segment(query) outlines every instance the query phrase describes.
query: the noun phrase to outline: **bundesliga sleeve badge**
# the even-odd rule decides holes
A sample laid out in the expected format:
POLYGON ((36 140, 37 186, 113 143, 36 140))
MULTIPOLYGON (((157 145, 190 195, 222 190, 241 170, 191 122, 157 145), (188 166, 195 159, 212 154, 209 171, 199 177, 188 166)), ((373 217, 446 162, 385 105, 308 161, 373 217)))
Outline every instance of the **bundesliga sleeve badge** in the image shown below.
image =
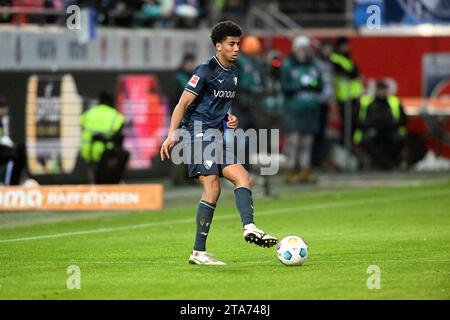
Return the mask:
POLYGON ((198 83, 200 79, 201 78, 196 75, 193 75, 189 82, 188 83, 191 87, 195 88, 198 83))

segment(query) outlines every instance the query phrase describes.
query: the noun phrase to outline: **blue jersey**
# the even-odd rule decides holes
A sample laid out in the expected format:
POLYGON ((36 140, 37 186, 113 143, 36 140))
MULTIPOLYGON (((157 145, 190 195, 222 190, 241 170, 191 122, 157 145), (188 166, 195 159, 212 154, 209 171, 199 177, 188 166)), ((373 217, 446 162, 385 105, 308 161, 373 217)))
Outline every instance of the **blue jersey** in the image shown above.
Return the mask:
POLYGON ((238 75, 237 67, 233 65, 229 69, 224 67, 219 61, 217 57, 213 56, 203 63, 196 67, 190 80, 184 89, 198 96, 193 103, 188 107, 182 122, 182 126, 191 131, 194 129, 194 121, 201 121, 202 125, 202 133, 210 128, 217 129, 223 129, 223 122, 231 106, 236 94, 238 75))

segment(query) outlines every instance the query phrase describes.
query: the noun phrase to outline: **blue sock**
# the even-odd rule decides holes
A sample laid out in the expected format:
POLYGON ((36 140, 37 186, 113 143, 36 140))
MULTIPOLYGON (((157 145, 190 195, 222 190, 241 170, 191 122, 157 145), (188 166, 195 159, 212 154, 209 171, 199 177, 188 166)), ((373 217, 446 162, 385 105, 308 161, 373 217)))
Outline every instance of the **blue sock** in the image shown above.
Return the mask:
POLYGON ((199 251, 206 251, 206 242, 207 236, 209 232, 210 226, 212 221, 215 208, 215 204, 210 203, 200 199, 199 206, 197 212, 197 220, 196 218, 197 225, 196 236, 194 246, 194 250, 199 251))
POLYGON ((249 189, 245 187, 239 187, 234 190, 235 195, 236 205, 241 217, 244 226, 248 224, 254 223, 253 218, 253 208, 252 191, 249 189))

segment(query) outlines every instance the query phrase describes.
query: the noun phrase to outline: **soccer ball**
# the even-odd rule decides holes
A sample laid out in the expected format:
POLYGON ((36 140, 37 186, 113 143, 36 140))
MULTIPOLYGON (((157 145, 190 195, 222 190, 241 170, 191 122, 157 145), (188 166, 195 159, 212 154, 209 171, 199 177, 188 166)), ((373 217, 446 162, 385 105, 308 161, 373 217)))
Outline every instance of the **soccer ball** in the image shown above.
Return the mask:
POLYGON ((287 236, 280 241, 277 250, 277 256, 280 261, 285 265, 292 266, 302 265, 306 260, 308 256, 308 247, 305 241, 301 238, 297 236, 287 236))

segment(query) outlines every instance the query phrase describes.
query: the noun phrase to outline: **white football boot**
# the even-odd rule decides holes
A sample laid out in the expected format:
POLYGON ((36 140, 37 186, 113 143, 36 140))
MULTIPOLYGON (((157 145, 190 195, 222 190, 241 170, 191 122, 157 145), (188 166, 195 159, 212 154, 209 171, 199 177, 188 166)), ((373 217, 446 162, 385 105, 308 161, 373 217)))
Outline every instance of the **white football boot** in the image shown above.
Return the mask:
POLYGON ((211 254, 205 251, 196 251, 194 250, 191 254, 189 260, 189 264, 206 265, 225 265, 225 263, 214 258, 213 254, 211 254))
POLYGON ((249 224, 245 226, 244 225, 244 230, 243 232, 245 241, 249 242, 247 243, 252 243, 265 248, 269 248, 274 246, 278 243, 278 239, 270 235, 265 233, 263 230, 259 229, 253 224, 249 224))

